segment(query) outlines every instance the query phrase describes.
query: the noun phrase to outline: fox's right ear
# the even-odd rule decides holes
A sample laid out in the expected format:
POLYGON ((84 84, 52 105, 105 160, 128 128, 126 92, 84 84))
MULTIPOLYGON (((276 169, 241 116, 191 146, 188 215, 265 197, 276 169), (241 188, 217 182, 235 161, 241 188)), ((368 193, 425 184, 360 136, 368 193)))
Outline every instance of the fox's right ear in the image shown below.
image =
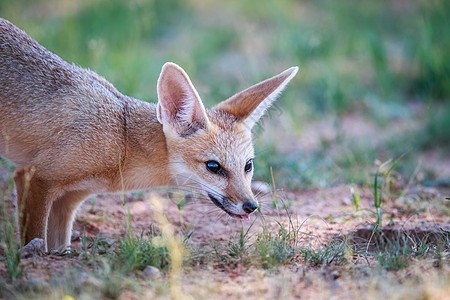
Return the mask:
POLYGON ((235 95, 213 107, 213 110, 223 111, 237 117, 238 120, 244 123, 250 130, 276 99, 290 80, 295 76, 298 71, 298 67, 292 67, 273 77, 263 81, 235 95))
POLYGON ((188 76, 184 70, 174 63, 168 62, 162 68, 157 84, 158 101, 157 108, 157 119, 163 126, 165 132, 170 129, 175 130, 178 135, 183 136, 189 135, 200 129, 207 129, 209 122, 205 108, 197 92, 188 76))

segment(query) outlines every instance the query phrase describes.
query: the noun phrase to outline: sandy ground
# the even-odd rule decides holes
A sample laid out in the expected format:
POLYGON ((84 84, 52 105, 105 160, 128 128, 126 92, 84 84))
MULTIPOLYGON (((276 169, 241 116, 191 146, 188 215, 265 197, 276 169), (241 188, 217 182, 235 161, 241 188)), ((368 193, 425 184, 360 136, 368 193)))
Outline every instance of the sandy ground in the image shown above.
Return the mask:
MULTIPOLYGON (((127 211, 131 213, 132 227, 136 233, 149 230, 151 226, 159 227, 154 219, 153 201, 158 201, 163 205, 165 214, 177 232, 192 232, 190 242, 194 244, 209 244, 213 241, 228 241, 230 237, 239 232, 242 228, 246 229, 255 221, 250 232, 259 232, 262 226, 276 227, 278 221, 286 226, 289 222, 287 211, 290 212, 293 223, 303 233, 321 238, 325 238, 338 234, 347 234, 360 228, 365 228, 373 223, 374 219, 373 210, 372 190, 366 189, 359 191, 361 197, 359 210, 357 213, 352 205, 352 195, 349 186, 338 186, 333 188, 291 192, 277 191, 277 195, 279 203, 278 208, 274 205, 273 197, 269 195, 261 198, 262 216, 252 216, 251 221, 243 221, 229 217, 207 200, 193 200, 187 203, 181 211, 176 204, 177 199, 171 199, 162 193, 150 192, 137 196, 127 194, 124 207, 119 195, 99 195, 87 200, 82 206, 78 212, 74 229, 80 232, 86 231, 88 236, 111 236, 124 233, 126 216, 127 211), (287 206, 288 210, 282 207, 287 206)), ((440 227, 450 231, 450 223, 447 216, 440 210, 436 203, 424 203, 426 195, 437 198, 445 207, 450 205, 444 196, 448 191, 431 188, 424 188, 414 191, 405 197, 385 204, 383 210, 385 214, 385 226, 389 227, 396 226, 400 228, 422 230, 440 227), (412 206, 410 212, 404 210, 405 204, 412 206), (414 200, 417 195, 421 195, 422 200, 414 200), (413 203, 418 201, 422 203, 413 203)), ((181 199, 181 194, 175 195, 181 199)))
MULTIPOLYGON (((130 211, 134 233, 148 232, 152 226, 158 229, 154 213, 154 201, 162 204, 164 214, 178 233, 192 233, 188 243, 197 247, 209 247, 213 244, 226 243, 242 229, 246 229, 255 221, 251 229, 251 234, 261 231, 263 226, 278 228, 277 221, 288 226, 289 220, 286 210, 281 207, 277 208, 272 204, 273 195, 261 198, 263 216, 254 216, 251 221, 242 221, 230 218, 206 200, 193 200, 187 203, 181 211, 177 207, 175 198, 181 199, 181 194, 173 193, 149 191, 145 193, 133 194, 126 194, 124 207, 120 195, 96 195, 85 201, 78 212, 74 228, 78 232, 85 232, 89 237, 102 236, 107 240, 114 241, 116 235, 123 236, 125 232, 125 224, 126 216, 130 211)), ((360 288, 347 278, 349 272, 353 274, 366 274, 368 266, 365 261, 349 265, 346 272, 329 267, 312 272, 306 263, 295 262, 289 265, 281 266, 274 271, 250 267, 250 269, 232 268, 220 268, 210 265, 188 269, 181 280, 183 293, 195 299, 227 298, 240 299, 280 298, 320 298, 325 299, 348 295, 349 288, 359 293, 360 288)), ((373 209, 371 189, 360 190, 360 208, 357 213, 352 205, 350 187, 346 186, 338 186, 333 188, 325 189, 302 190, 293 192, 277 191, 278 200, 288 205, 295 228, 300 228, 300 233, 304 243, 312 243, 324 244, 334 236, 352 233, 362 237, 370 231, 374 216, 369 210, 373 209)), ((434 188, 424 188, 413 192, 401 199, 384 204, 385 228, 393 228, 428 233, 435 232, 440 228, 450 231, 450 223, 447 216, 442 212, 442 204, 448 209, 450 205, 444 197, 450 191, 434 188), (428 197, 444 202, 415 203, 418 194, 424 202, 428 197), (404 210, 409 204, 411 211, 404 210)), ((56 255, 45 255, 41 257, 27 258, 23 260, 25 267, 25 278, 31 282, 48 278, 49 274, 66 272, 80 263, 78 258, 61 257, 56 255)), ((135 293, 124 292, 122 299, 156 298, 155 297, 169 298, 170 290, 159 290, 149 283, 148 289, 143 289, 139 298, 135 293)), ((81 243, 79 238, 72 243, 73 248, 80 249, 81 243)), ((442 286, 438 291, 450 287, 442 286)))

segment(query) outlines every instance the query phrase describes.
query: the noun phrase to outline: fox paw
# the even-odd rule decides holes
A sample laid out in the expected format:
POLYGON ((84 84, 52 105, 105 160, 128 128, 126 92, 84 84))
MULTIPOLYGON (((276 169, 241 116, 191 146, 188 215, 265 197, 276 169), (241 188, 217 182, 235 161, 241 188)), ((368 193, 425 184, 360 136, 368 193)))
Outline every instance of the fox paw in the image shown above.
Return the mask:
POLYGON ((32 256, 40 256, 45 253, 45 244, 43 239, 39 238, 35 238, 32 240, 26 245, 22 248, 18 250, 21 256, 21 258, 26 258, 32 256))

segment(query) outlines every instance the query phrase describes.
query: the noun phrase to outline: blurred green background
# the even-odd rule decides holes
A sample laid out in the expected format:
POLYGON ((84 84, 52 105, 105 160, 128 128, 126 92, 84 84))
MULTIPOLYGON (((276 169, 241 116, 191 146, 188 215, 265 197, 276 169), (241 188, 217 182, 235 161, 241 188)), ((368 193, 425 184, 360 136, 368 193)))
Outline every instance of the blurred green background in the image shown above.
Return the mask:
POLYGON ((210 106, 259 81, 274 75, 291 66, 299 65, 300 72, 256 131, 256 178, 271 181, 271 167, 278 186, 305 188, 350 183, 364 184, 370 181, 379 162, 407 153, 398 167, 398 175, 407 178, 414 176, 421 182, 428 185, 449 184, 450 164, 449 146, 450 134, 450 0, 409 0, 326 0, 304 1, 282 0, 273 1, 153 0, 120 1, 116 0, 85 1, 61 0, 0 0, 0 15, 23 29, 40 43, 66 60, 91 69, 108 79, 123 93, 148 101, 156 102, 156 82, 163 62, 172 61, 182 66, 190 76, 206 105, 210 106))

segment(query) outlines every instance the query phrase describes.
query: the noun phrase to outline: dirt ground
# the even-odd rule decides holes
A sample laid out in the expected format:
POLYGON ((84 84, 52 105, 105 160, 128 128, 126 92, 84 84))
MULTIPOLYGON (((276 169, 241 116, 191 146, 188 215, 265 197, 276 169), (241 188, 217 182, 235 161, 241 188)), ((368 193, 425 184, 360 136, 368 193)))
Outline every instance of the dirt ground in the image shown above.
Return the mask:
MULTIPOLYGON (((182 198, 177 193, 151 192, 125 195, 126 203, 123 207, 120 195, 98 195, 86 200, 78 212, 74 228, 77 234, 85 231, 87 236, 100 236, 112 241, 116 235, 123 236, 125 232, 125 221, 129 210, 131 214, 132 226, 134 233, 147 232, 151 226, 158 227, 153 210, 155 198, 164 206, 163 211, 177 233, 192 233, 188 243, 197 247, 209 247, 213 244, 225 244, 239 233, 242 228, 246 229, 256 220, 250 230, 251 234, 261 231, 263 226, 274 229, 278 228, 277 221, 288 226, 289 219, 286 211, 290 211, 295 228, 300 228, 300 233, 303 243, 312 243, 323 244, 336 235, 345 236, 351 234, 364 238, 371 230, 374 217, 370 211, 373 204, 371 190, 367 189, 360 191, 361 198, 359 211, 355 213, 349 186, 338 186, 333 188, 325 189, 301 190, 293 192, 277 191, 277 197, 290 209, 277 208, 272 204, 273 195, 268 195, 262 198, 262 216, 254 216, 250 222, 233 219, 227 216, 206 200, 192 200, 180 211, 176 204, 176 198, 182 198)), ((348 296, 349 289, 360 293, 361 289, 341 269, 312 268, 301 262, 296 262, 290 265, 281 266, 275 270, 265 270, 251 267, 245 270, 238 268, 217 268, 213 266, 200 266, 186 270, 181 279, 181 289, 184 295, 196 299, 228 298, 237 299, 336 298, 348 296)), ((448 195, 449 191, 435 188, 424 188, 412 192, 403 198, 386 204, 383 209, 385 213, 385 229, 402 229, 406 231, 427 234, 435 232, 440 228, 450 231, 450 223, 448 218, 434 202, 412 209, 410 213, 405 209, 415 193, 425 200, 427 195, 434 199, 444 199, 444 195, 448 195)), ((47 278, 49 274, 64 272, 80 263, 79 258, 70 258, 53 255, 23 259, 25 267, 25 278, 32 282, 47 278)), ((139 296, 131 292, 126 292, 120 297, 125 299, 154 298, 171 298, 150 283, 139 296)), ((370 262, 359 261, 346 268, 354 268, 353 272, 365 274, 370 262)), ((445 291, 449 291, 450 287, 445 285, 433 289, 433 295, 436 296, 436 290, 445 297, 445 291)), ((75 234, 72 248, 81 249, 81 240, 75 234)), ((379 288, 376 293, 372 298, 379 298, 379 288)), ((163 282, 168 278, 160 277, 163 282)), ((448 202, 443 205, 449 206, 448 202)))
MULTIPOLYGON (((373 210, 372 190, 366 189, 360 192, 361 197, 359 210, 362 213, 356 213, 352 205, 352 195, 349 186, 339 186, 333 188, 291 192, 277 191, 280 204, 278 210, 273 203, 271 195, 267 195, 260 200, 262 204, 262 216, 252 216, 251 221, 241 221, 228 216, 206 200, 200 199, 192 200, 180 211, 175 203, 176 199, 171 199, 166 195, 155 192, 149 192, 143 195, 134 196, 130 194, 126 196, 126 204, 124 208, 119 195, 99 195, 87 200, 78 211, 74 229, 81 233, 85 229, 88 236, 113 236, 117 234, 122 235, 125 229, 125 222, 127 211, 131 213, 133 230, 137 233, 148 229, 152 226, 159 227, 154 219, 152 208, 152 199, 159 198, 164 207, 164 211, 168 219, 177 232, 193 232, 189 240, 195 244, 209 244, 214 241, 228 241, 231 235, 238 233, 242 228, 246 229, 257 219, 250 232, 258 232, 264 224, 270 227, 276 227, 277 222, 288 225, 289 219, 286 211, 282 206, 283 201, 288 206, 294 222, 301 228, 301 232, 325 239, 336 234, 347 234, 362 227, 371 226, 374 220, 373 214, 364 210, 373 210)), ((386 225, 410 229, 424 230, 439 227, 450 230, 450 223, 447 217, 436 207, 430 206, 425 208, 420 212, 408 213, 398 209, 403 206, 402 199, 384 206, 385 213, 391 217, 392 221, 385 219, 386 225)), ((443 200, 445 191, 434 188, 424 188, 414 193, 428 194, 443 200)), ((78 246, 76 241, 73 246, 78 246)))

